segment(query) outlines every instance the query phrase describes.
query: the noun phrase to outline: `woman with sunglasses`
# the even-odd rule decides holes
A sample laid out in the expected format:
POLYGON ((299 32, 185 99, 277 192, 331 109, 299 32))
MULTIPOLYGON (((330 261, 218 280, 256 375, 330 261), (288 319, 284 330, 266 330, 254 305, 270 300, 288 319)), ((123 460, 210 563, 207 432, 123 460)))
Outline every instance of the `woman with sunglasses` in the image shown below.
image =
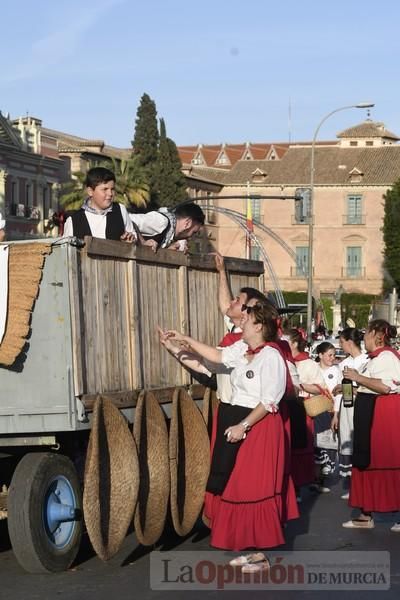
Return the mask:
MULTIPOLYGON (((284 476, 285 450, 285 438, 283 422, 279 410, 279 403, 285 392, 287 369, 285 361, 279 350, 267 344, 276 340, 277 326, 275 315, 269 306, 256 305, 246 306, 241 319, 242 339, 234 344, 220 350, 174 331, 167 332, 171 338, 192 349, 209 361, 231 367, 232 396, 230 402, 221 402, 219 407, 212 434, 212 460, 205 501, 205 514, 210 522, 212 547, 235 550, 251 548, 269 548, 285 543, 282 529, 283 511, 282 491, 284 476)), ((268 562, 260 552, 233 559, 232 565, 242 565, 243 572, 256 571, 268 568, 268 562)))
MULTIPOLYGON (((345 376, 358 384, 354 413, 354 429, 353 464, 349 502, 350 506, 360 508, 361 512, 359 516, 342 524, 346 528, 370 529, 374 527, 372 512, 400 512, 400 446, 399 442, 400 420, 400 355, 391 347, 390 342, 397 334, 396 328, 384 320, 378 319, 370 322, 364 337, 365 347, 369 354, 370 360, 361 373, 353 368, 344 368, 345 376)), ((400 523, 396 522, 390 529, 400 533, 400 523)))

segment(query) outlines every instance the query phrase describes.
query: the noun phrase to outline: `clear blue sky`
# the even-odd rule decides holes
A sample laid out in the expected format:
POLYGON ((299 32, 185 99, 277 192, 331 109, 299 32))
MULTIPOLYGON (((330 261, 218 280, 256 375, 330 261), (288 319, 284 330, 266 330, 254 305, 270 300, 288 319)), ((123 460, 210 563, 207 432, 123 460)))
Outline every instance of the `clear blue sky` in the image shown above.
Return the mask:
MULTIPOLYGON (((289 136, 289 102, 291 106, 291 140, 310 140, 319 121, 325 114, 338 107, 367 100, 376 102, 371 118, 384 122, 389 129, 400 135, 399 67, 400 61, 400 3, 390 0, 211 0, 196 2, 173 0, 18 0, 4 4, 1 11, 0 54, 2 58, 0 89, 0 109, 14 118, 27 113, 42 118, 44 126, 91 138, 101 138, 111 145, 130 147, 137 107, 144 91, 155 101, 159 116, 165 118, 168 134, 178 145, 276 141, 287 141, 289 136)), ((338 131, 363 120, 367 114, 362 110, 350 110, 334 116, 321 129, 319 139, 332 139, 338 131)))

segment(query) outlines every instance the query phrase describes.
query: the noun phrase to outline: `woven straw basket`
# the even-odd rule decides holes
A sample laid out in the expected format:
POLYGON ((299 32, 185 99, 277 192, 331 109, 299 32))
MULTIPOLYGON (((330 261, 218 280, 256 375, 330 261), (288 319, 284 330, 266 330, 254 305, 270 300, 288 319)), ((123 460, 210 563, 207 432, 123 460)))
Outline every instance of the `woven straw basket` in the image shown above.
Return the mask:
POLYGON ((83 502, 84 516, 89 537, 95 551, 100 558, 106 561, 118 552, 132 520, 136 504, 139 484, 139 472, 137 452, 135 443, 126 421, 120 412, 109 399, 99 396, 96 400, 85 468, 83 502))
POLYGON ((173 397, 170 429, 169 436, 169 450, 171 481, 171 514, 174 527, 179 536, 183 536, 191 531, 201 511, 204 501, 205 490, 209 472, 210 460, 210 450, 208 433, 203 417, 193 400, 183 388, 176 388, 173 397))
POLYGON ((162 410, 154 394, 148 391, 139 396, 135 412, 134 429, 134 436, 138 450, 140 475, 138 500, 136 508, 134 520, 136 537, 142 545, 151 545, 157 542, 163 531, 167 512, 170 489, 170 479, 168 449, 168 434, 166 421, 162 410))
POLYGON ((309 417, 315 417, 324 412, 328 411, 328 412, 332 411, 333 405, 332 399, 328 395, 320 394, 321 395, 316 395, 304 400, 304 406, 306 413, 309 417))

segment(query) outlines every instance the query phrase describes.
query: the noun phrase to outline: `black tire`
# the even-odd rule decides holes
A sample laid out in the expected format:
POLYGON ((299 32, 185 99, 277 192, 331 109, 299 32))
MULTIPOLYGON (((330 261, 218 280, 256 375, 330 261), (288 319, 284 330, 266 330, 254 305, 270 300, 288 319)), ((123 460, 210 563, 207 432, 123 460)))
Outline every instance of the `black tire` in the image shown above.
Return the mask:
POLYGON ((24 456, 14 472, 8 494, 8 529, 13 551, 20 565, 27 571, 31 573, 64 571, 71 565, 79 549, 82 532, 82 493, 74 465, 66 456, 47 453, 31 453, 24 456), (67 518, 50 516, 54 507, 58 510, 66 508, 72 515, 67 518))

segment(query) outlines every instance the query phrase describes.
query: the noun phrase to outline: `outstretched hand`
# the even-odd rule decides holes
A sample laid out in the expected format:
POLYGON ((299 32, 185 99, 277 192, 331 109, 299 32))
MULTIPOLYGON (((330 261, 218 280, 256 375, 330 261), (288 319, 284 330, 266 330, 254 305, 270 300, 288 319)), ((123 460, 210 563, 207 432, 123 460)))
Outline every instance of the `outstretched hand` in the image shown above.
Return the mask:
POLYGON ((159 340, 162 345, 169 351, 174 354, 179 350, 179 346, 171 341, 171 339, 166 330, 162 329, 159 325, 157 328, 159 336, 159 340))
POLYGON ((164 332, 167 337, 173 342, 178 343, 180 347, 184 349, 188 349, 190 348, 190 344, 191 338, 188 336, 175 330, 165 330, 164 332))
POLYGON ((215 252, 210 253, 210 255, 213 255, 215 259, 215 265, 218 272, 226 271, 225 270, 225 266, 224 257, 217 251, 215 252))
POLYGON ((187 342, 188 336, 185 336, 174 330, 169 330, 163 329, 158 326, 159 340, 161 344, 174 354, 180 350, 189 348, 189 343, 187 342))

